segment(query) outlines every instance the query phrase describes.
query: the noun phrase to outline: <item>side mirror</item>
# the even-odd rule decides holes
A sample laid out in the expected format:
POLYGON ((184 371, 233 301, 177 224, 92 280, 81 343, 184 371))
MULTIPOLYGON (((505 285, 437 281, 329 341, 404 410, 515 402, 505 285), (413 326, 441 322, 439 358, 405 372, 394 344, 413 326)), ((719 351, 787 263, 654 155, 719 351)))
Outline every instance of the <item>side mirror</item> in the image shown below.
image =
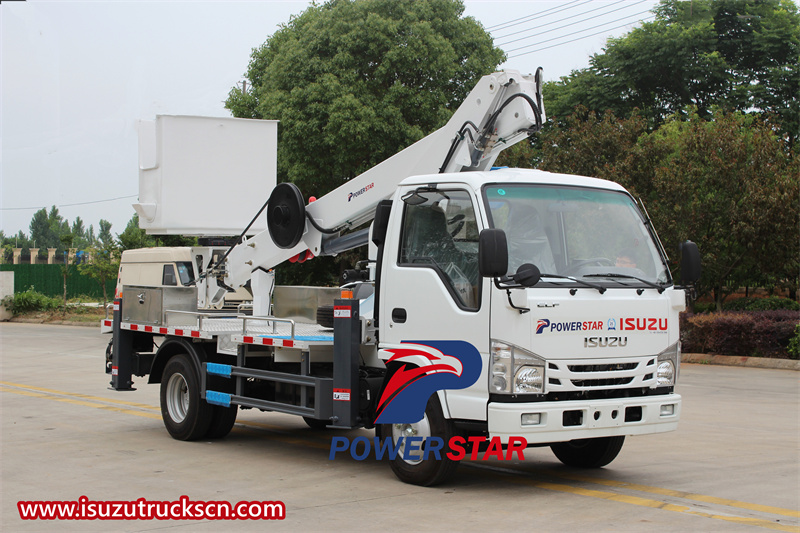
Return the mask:
POLYGON ((479 272, 482 277, 492 277, 490 278, 506 276, 508 267, 508 252, 506 236, 502 229, 485 229, 480 232, 479 239, 479 248, 478 252, 479 260, 479 272))
POLYGON ((681 285, 687 285, 694 284, 699 280, 701 273, 701 265, 700 254, 697 246, 694 242, 686 240, 680 246, 682 256, 681 261, 681 285))
POLYGON ((525 263, 519 267, 516 273, 512 277, 513 280, 524 287, 533 287, 539 282, 541 275, 539 268, 534 265, 529 263, 525 263))
POLYGON ((392 200, 381 200, 377 206, 373 223, 372 236, 372 242, 377 246, 381 246, 384 242, 387 231, 389 218, 391 213, 392 204, 392 200))

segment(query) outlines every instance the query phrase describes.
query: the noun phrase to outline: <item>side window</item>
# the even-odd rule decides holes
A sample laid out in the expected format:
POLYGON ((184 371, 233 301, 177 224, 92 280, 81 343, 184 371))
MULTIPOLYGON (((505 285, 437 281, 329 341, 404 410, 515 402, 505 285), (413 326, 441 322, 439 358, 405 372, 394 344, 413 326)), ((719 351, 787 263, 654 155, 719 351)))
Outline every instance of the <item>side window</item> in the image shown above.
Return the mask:
POLYGON ((174 265, 170 264, 166 264, 163 268, 162 285, 169 286, 177 286, 177 280, 174 265))
POLYGON ((479 303, 478 241, 478 228, 473 203, 467 191, 426 191, 418 194, 426 200, 416 205, 406 204, 403 217, 402 238, 399 261, 399 265, 429 267, 435 269, 460 307, 477 310, 479 303))
POLYGON ((182 285, 187 285, 193 281, 192 263, 189 261, 184 262, 177 262, 176 264, 179 278, 182 285))

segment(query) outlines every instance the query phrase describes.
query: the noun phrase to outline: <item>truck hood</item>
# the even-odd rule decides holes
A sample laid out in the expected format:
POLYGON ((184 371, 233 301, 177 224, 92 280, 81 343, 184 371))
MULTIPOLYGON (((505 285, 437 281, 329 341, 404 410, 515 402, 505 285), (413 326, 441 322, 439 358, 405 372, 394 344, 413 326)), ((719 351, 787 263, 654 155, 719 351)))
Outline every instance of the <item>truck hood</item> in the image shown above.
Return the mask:
POLYGON ((683 291, 669 289, 660 295, 656 290, 646 290, 640 295, 632 289, 609 289, 604 294, 588 289, 582 289, 572 296, 567 289, 545 289, 532 288, 511 290, 511 298, 516 306, 526 305, 531 311, 523 314, 510 306, 505 291, 494 290, 492 313, 491 335, 493 339, 518 345, 546 359, 598 359, 628 357, 657 354, 678 341, 678 316, 684 305, 683 291))

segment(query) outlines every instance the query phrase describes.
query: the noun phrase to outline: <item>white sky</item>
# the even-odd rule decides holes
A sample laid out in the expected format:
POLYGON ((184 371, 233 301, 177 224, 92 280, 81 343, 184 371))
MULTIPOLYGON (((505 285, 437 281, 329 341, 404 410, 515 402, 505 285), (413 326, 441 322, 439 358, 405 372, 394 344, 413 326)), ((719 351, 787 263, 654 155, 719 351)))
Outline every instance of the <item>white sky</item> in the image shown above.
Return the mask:
MULTIPOLYGON (((252 49, 262 44, 277 28, 311 4, 303 0, 265 1, 111 1, 29 0, 25 2, 3 1, 0 7, 0 229, 9 237, 21 230, 28 234, 31 217, 38 208, 58 205, 61 215, 71 222, 79 215, 87 228, 103 218, 112 222, 112 232, 120 234, 131 217, 138 185, 136 119, 153 119, 156 114, 216 116, 231 116, 223 106, 229 90, 244 77, 252 49)), ((657 0, 488 1, 466 0, 466 15, 474 17, 489 30, 510 59, 502 67, 530 73, 542 65, 547 81, 569 74, 571 70, 586 67, 591 54, 601 52, 607 37, 624 35, 643 18, 650 20, 657 0), (513 26, 493 28, 508 22, 513 26)))

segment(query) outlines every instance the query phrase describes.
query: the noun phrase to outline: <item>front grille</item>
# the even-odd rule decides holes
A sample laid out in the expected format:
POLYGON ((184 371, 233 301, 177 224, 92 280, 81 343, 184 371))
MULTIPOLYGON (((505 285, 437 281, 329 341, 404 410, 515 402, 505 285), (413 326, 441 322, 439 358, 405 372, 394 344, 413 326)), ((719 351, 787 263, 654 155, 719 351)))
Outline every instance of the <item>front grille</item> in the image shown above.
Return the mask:
POLYGON ((574 386, 582 388, 594 387, 613 386, 626 385, 632 382, 633 377, 629 377, 625 378, 616 378, 596 379, 574 380, 570 380, 574 386))
POLYGON ((625 358, 604 359, 568 360, 564 361, 552 360, 548 361, 547 376, 547 393, 553 393, 576 391, 594 391, 605 389, 638 388, 642 387, 647 388, 655 386, 654 365, 655 358, 651 355, 625 358))
POLYGON ((618 363, 614 364, 605 364, 583 365, 569 365, 568 367, 570 371, 578 373, 595 372, 607 372, 631 370, 637 367, 639 363, 618 363))

